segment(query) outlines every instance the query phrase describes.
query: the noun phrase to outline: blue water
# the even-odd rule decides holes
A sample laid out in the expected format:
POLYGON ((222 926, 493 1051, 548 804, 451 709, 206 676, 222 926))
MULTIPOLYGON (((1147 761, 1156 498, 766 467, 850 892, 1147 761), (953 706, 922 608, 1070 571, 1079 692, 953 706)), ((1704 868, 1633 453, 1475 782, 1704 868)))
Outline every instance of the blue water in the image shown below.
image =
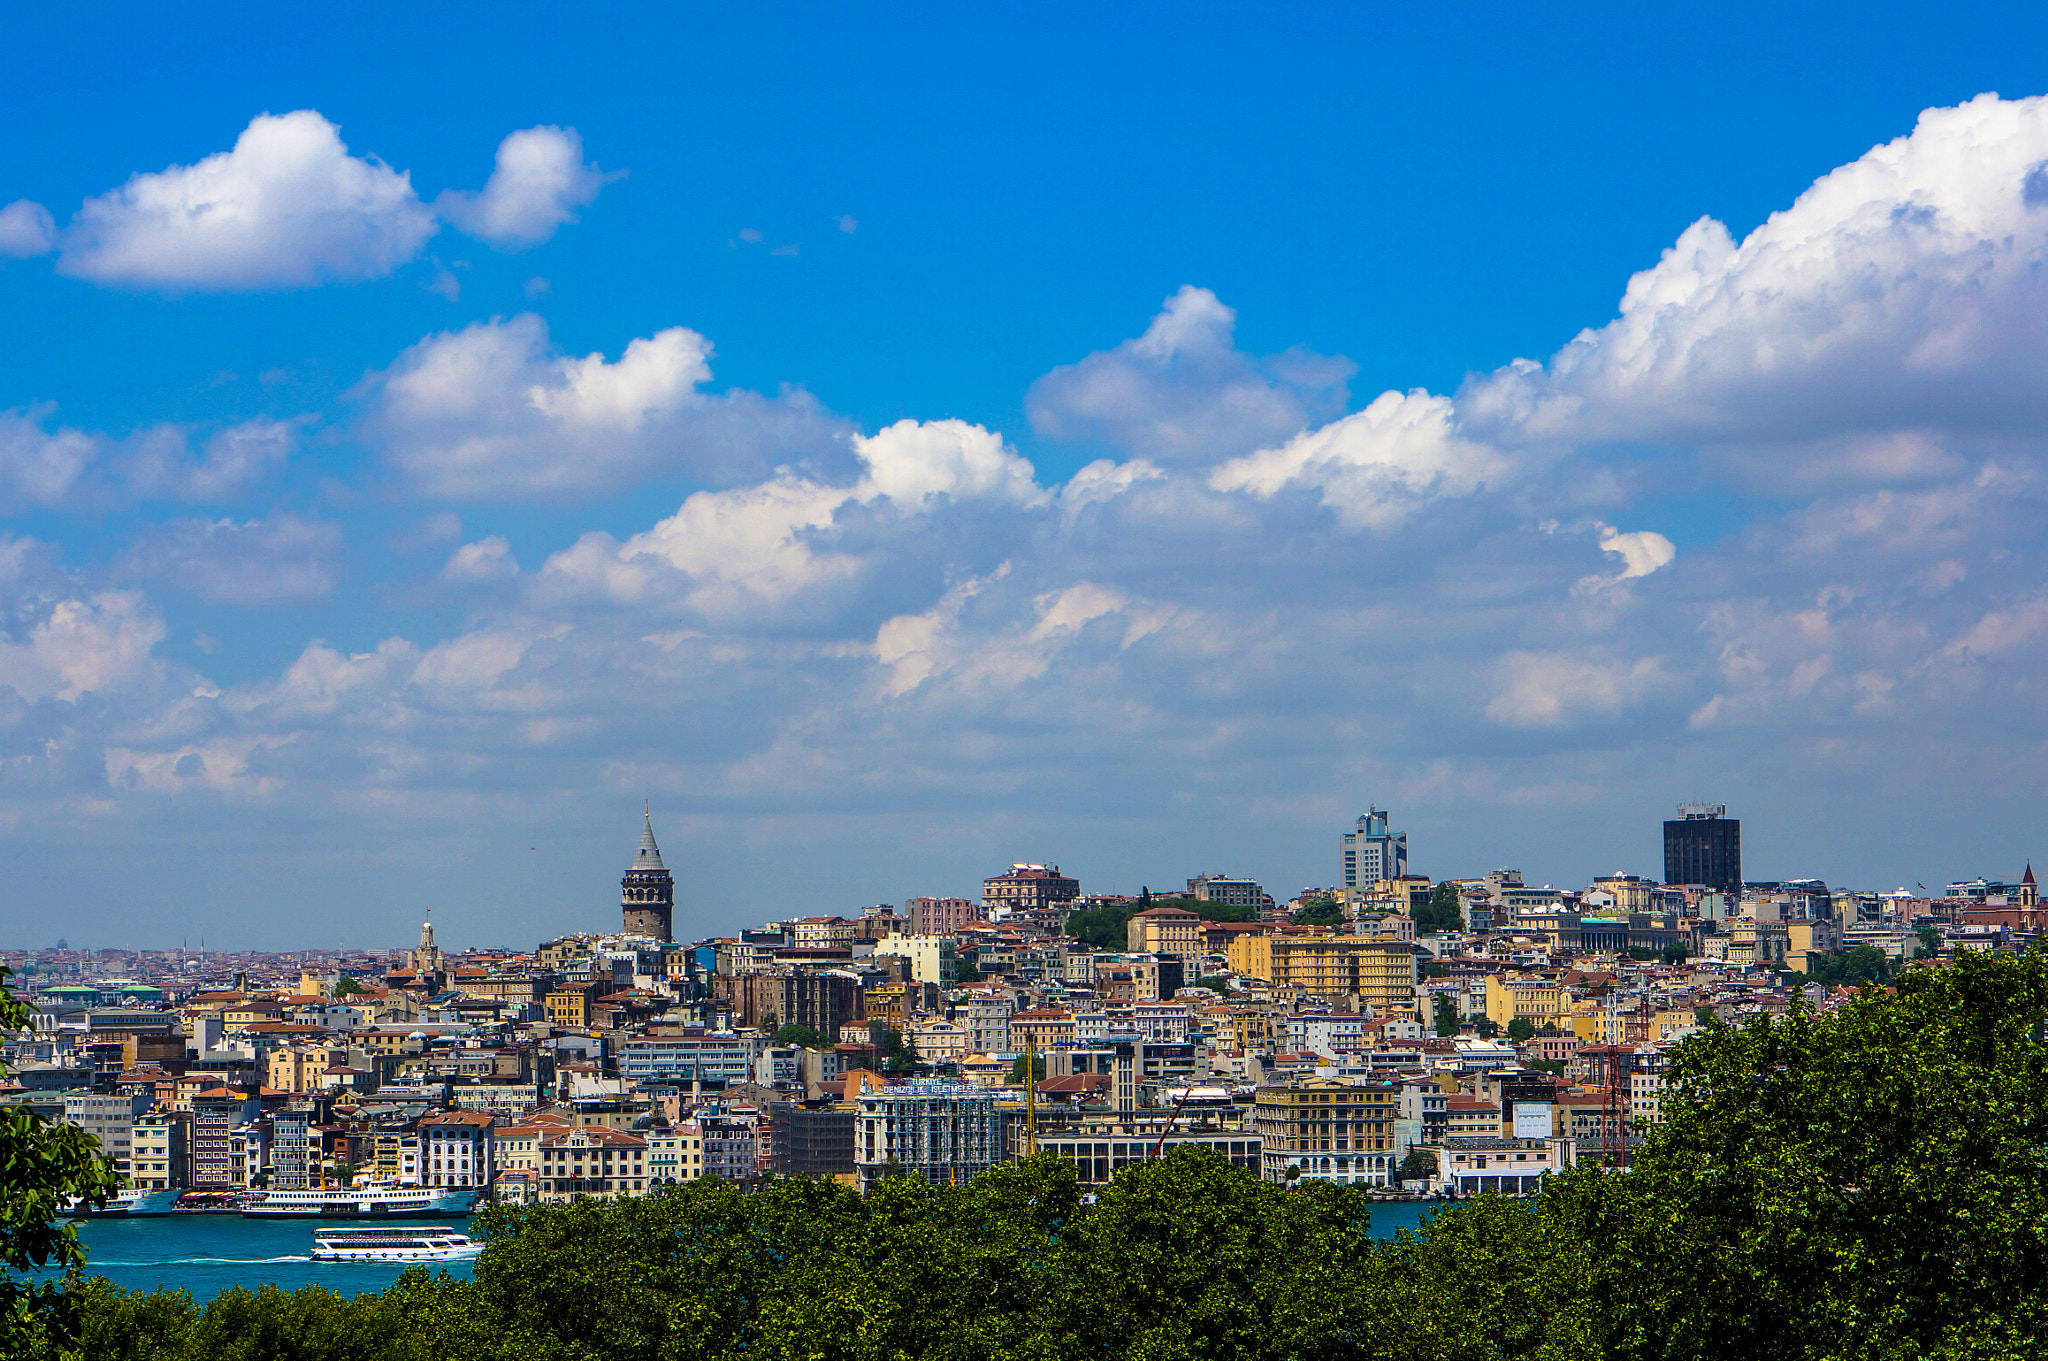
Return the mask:
POLYGON ((1429 1216, 1442 1207, 1442 1202, 1407 1201, 1376 1204, 1371 1208, 1371 1233, 1374 1238, 1392 1238, 1400 1229, 1417 1230, 1429 1216))
MULTIPOLYGON (((202 1303, 232 1285, 253 1289, 266 1282, 289 1290, 315 1284, 346 1295, 387 1289, 406 1268, 405 1264, 382 1262, 315 1263, 309 1259, 313 1230, 324 1225, 313 1219, 253 1220, 221 1215, 178 1215, 161 1217, 94 1219, 79 1224, 79 1236, 90 1252, 85 1273, 104 1277, 128 1289, 146 1290, 161 1287, 185 1290, 202 1303)), ((445 1225, 467 1232, 469 1218, 460 1215, 416 1221, 421 1226, 445 1225)), ((473 1264, 461 1260, 436 1267, 467 1278, 473 1264)))
MULTIPOLYGON (((86 1273, 103 1276, 128 1289, 181 1288, 202 1303, 231 1285, 253 1289, 266 1282, 288 1290, 315 1284, 346 1295, 387 1289, 405 1269, 404 1264, 375 1262, 317 1263, 309 1259, 315 1220, 249 1220, 234 1216, 183 1216, 90 1220, 79 1225, 79 1236, 90 1252, 86 1273)), ((1372 1207, 1372 1234, 1391 1238, 1398 1229, 1415 1229, 1438 1205, 1420 1202, 1395 1202, 1372 1207)), ((465 1260, 437 1268, 467 1279, 473 1266, 465 1260)), ((467 1230, 467 1216, 418 1221, 467 1230)))

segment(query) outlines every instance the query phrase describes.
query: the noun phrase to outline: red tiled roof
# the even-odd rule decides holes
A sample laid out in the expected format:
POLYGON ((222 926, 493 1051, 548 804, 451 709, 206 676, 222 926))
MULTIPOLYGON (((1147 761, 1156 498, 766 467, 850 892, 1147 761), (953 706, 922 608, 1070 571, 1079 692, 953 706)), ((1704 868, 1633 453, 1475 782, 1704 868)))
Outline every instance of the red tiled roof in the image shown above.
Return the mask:
POLYGON ((1039 1092, 1054 1094, 1072 1092, 1086 1093, 1104 1089, 1111 1085, 1113 1079, 1107 1074, 1084 1073, 1041 1080, 1037 1085, 1039 1092))
POLYGON ((1498 1103, 1463 1095, 1449 1097, 1447 1101, 1447 1109, 1453 1111, 1477 1112, 1488 1111, 1498 1114, 1501 1108, 1498 1103))

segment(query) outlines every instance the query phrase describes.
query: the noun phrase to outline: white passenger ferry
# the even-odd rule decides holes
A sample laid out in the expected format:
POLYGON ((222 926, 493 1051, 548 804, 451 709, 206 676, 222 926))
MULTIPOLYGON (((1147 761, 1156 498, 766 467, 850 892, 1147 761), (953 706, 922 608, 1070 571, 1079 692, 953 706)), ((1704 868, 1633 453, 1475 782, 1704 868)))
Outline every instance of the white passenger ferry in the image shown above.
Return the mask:
POLYGON ((322 1190, 272 1190, 252 1193, 241 1209, 242 1216, 253 1218, 295 1217, 308 1218, 395 1218, 426 1217, 468 1213, 477 1194, 473 1191, 402 1185, 390 1180, 367 1180, 345 1188, 322 1190))
POLYGON ((146 1191, 128 1188, 118 1193, 102 1206, 91 1207, 76 1199, 67 1203, 67 1212, 74 1218, 152 1217, 171 1214, 183 1192, 176 1190, 146 1191))
POLYGON ((315 1230, 311 1259, 318 1262, 372 1261, 433 1262, 465 1259, 477 1256, 483 1245, 447 1226, 405 1228, 360 1228, 315 1230))

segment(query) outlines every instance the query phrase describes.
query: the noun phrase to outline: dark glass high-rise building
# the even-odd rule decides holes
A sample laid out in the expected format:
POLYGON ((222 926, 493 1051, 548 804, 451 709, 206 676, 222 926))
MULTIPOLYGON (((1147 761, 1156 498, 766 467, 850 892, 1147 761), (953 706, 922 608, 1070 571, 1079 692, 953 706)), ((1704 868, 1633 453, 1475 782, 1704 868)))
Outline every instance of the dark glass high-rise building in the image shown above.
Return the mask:
POLYGON ((1700 884, 1718 889, 1733 899, 1740 897, 1742 886, 1739 820, 1727 818, 1725 804, 1681 804, 1678 819, 1664 821, 1664 882, 1668 884, 1700 884))

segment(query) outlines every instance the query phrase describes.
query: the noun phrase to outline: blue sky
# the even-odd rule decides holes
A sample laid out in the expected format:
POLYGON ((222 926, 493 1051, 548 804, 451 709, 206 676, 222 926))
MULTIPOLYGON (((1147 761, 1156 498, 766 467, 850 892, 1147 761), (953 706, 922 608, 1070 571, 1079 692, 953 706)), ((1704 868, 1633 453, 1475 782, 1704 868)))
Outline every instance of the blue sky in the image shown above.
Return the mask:
POLYGON ((1331 879, 1334 833, 1369 801, 1393 808, 1431 874, 1519 864, 1540 882, 1658 869, 1656 824, 1678 799, 1725 798, 1749 823, 1749 870, 1879 887, 2018 869, 2040 801, 2042 322, 2035 276, 2048 253, 2043 24, 2035 10, 1760 10, 1681 19, 1622 10, 1169 7, 605 12, 459 6, 309 16, 227 5, 194 20, 142 8, 8 15, 0 101, 18 130, 0 161, 0 627, 0 832, 15 870, 0 933, 124 944, 399 940, 431 903, 452 943, 515 941, 608 923, 639 800, 654 799, 690 931, 971 887, 1012 859, 1058 859, 1093 887, 1129 889, 1227 869, 1286 891, 1331 879))

